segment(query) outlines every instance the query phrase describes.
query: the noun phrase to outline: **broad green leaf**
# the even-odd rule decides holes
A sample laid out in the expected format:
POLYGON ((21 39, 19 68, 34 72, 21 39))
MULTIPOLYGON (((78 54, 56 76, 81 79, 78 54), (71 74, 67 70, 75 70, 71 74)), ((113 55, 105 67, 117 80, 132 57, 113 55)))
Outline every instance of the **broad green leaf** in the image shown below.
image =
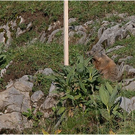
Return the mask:
POLYGON ((82 80, 79 80, 79 84, 81 88, 84 92, 85 93, 87 93, 87 88, 86 90, 85 85, 80 81, 82 80))
POLYGON ((106 85, 106 87, 109 92, 109 94, 112 94, 113 90, 112 86, 107 82, 106 85))
POLYGON ((65 110, 67 108, 63 107, 60 107, 59 111, 58 109, 57 115, 61 115, 65 110))
POLYGON ((106 91, 103 85, 102 84, 99 90, 99 95, 102 102, 107 106, 109 101, 109 94, 107 90, 106 91))
POLYGON ((69 85, 71 84, 74 77, 74 68, 67 76, 66 80, 66 84, 69 85))
POLYGON ((103 118, 104 117, 108 122, 110 119, 110 117, 106 109, 100 109, 100 112, 103 118))
POLYGON ((109 104, 108 105, 110 109, 113 105, 117 97, 117 92, 118 94, 117 88, 116 86, 112 93, 109 99, 109 104))

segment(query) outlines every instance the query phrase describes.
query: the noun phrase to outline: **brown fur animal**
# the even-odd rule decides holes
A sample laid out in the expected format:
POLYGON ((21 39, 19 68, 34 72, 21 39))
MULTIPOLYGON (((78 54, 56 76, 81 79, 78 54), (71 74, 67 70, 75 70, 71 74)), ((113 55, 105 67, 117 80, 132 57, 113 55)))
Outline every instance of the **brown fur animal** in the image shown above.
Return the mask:
POLYGON ((100 53, 96 53, 95 55, 94 53, 93 60, 94 60, 93 64, 94 64, 96 69, 102 74, 105 79, 108 79, 112 81, 116 81, 119 80, 118 77, 118 71, 119 73, 117 65, 115 64, 113 60, 108 57, 107 55, 100 53))

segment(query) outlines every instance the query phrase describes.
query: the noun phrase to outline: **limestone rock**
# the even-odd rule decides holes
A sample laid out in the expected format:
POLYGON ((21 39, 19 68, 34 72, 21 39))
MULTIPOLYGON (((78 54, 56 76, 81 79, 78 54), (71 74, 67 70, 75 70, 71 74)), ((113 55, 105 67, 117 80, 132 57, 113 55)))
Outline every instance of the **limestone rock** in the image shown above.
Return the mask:
POLYGON ((135 110, 135 97, 132 97, 131 99, 124 97, 119 97, 118 100, 119 98, 121 102, 120 103, 120 107, 129 113, 130 112, 134 110, 135 110))
POLYGON ((40 100, 44 95, 44 94, 41 90, 39 91, 34 92, 32 96, 31 97, 32 102, 36 102, 40 100))
POLYGON ((135 81, 135 78, 130 78, 132 79, 124 79, 123 78, 122 83, 123 81, 122 86, 125 86, 132 82, 134 79, 135 81))
POLYGON ((131 102, 130 99, 129 99, 125 97, 121 97, 121 101, 120 106, 121 108, 128 112, 130 112, 131 108, 130 110, 130 106, 131 102))
POLYGON ((123 87, 123 89, 135 91, 135 81, 132 82, 128 85, 123 87))
POLYGON ((52 83, 50 88, 49 91, 49 97, 59 96, 57 94, 53 92, 55 91, 53 90, 56 90, 56 87, 54 83, 52 83))
POLYGON ((42 74, 47 75, 49 75, 54 73, 52 69, 50 68, 45 68, 42 73, 42 74))
POLYGON ((120 58, 118 62, 119 63, 123 62, 124 61, 129 60, 134 57, 132 56, 128 56, 125 58, 120 58))
POLYGON ((25 128, 23 127, 28 128, 32 127, 32 123, 31 125, 27 120, 25 120, 22 118, 21 113, 17 112, 12 112, 12 113, 0 115, 0 134, 2 130, 10 130, 21 131, 25 128))
POLYGON ((44 43, 46 40, 46 35, 45 31, 43 31, 40 36, 39 39, 40 42, 44 43))
POLYGON ((131 33, 131 34, 135 36, 135 21, 134 20, 129 22, 125 25, 125 30, 126 30, 131 33))
POLYGON ((86 32, 86 29, 81 25, 77 26, 75 26, 75 31, 81 31, 86 32))
POLYGON ((116 50, 120 50, 118 49, 125 47, 123 46, 117 45, 119 46, 117 46, 113 48, 108 49, 106 53, 109 53, 116 50))
MULTIPOLYGON (((17 81, 14 83, 14 87, 19 90, 23 92, 28 92, 32 91, 33 83, 30 82, 25 80, 26 78, 24 80, 23 78, 25 77, 21 78, 17 81)), ((29 78, 27 78, 27 79, 28 79, 29 78)))
POLYGON ((76 18, 70 18, 68 21, 69 25, 70 24, 76 21, 76 18))
POLYGON ((135 73, 135 68, 131 68, 133 69, 129 69, 128 74, 129 75, 134 75, 135 73))
POLYGON ((52 32, 50 36, 49 34, 49 37, 47 43, 51 43, 52 42, 54 38, 56 33, 63 30, 63 28, 59 28, 61 29, 57 29, 52 32))
POLYGON ((82 36, 77 43, 78 44, 84 44, 86 40, 86 33, 82 31, 78 31, 77 34, 82 36))

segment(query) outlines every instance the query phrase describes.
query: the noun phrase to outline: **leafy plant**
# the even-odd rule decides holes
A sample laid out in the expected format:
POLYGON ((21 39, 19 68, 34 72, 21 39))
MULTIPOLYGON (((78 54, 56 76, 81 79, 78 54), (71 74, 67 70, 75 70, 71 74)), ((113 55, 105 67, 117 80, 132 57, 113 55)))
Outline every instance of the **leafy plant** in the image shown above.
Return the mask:
POLYGON ((57 116, 61 116, 61 119, 66 118, 66 116, 68 116, 72 117, 74 114, 74 112, 75 108, 79 108, 83 110, 84 110, 88 109, 93 102, 91 102, 91 96, 93 93, 93 91, 97 89, 96 86, 99 83, 98 78, 99 76, 97 71, 90 62, 91 58, 84 59, 83 56, 78 56, 77 58, 77 62, 72 67, 68 66, 61 67, 61 72, 56 72, 53 76, 49 76, 48 79, 50 79, 55 82, 55 84, 57 88, 56 92, 58 93, 62 93, 59 95, 61 95, 59 100, 57 106, 53 108, 53 109, 57 116))
POLYGON ((103 109, 100 109, 100 112, 103 117, 112 124, 112 119, 114 119, 114 117, 118 115, 119 117, 120 115, 119 111, 118 113, 119 105, 119 101, 120 100, 116 101, 118 93, 118 91, 120 88, 117 84, 114 89, 107 81, 104 86, 103 84, 102 84, 99 90, 99 95, 102 102, 105 106, 107 108, 103 109))

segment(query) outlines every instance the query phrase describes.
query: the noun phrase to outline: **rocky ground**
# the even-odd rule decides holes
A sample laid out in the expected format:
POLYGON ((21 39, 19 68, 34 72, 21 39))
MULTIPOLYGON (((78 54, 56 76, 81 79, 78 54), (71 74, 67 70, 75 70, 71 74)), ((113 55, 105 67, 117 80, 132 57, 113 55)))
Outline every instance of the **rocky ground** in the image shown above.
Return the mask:
MULTIPOLYGON (((0 133, 4 133, 6 129, 10 131, 14 130, 20 132, 26 128, 31 128, 33 124, 31 120, 27 120, 27 118, 21 114, 29 109, 35 107, 34 113, 36 114, 39 109, 44 115, 44 118, 49 117, 52 113, 50 109, 56 104, 55 97, 57 95, 50 93, 55 89, 55 85, 52 83, 50 87, 49 93, 47 97, 45 97, 43 91, 37 91, 32 94, 33 81, 36 76, 36 72, 34 76, 30 75, 26 75, 16 80, 11 80, 6 87, 4 91, 0 92, 0 133)), ((69 18, 69 44, 78 44, 89 45, 92 39, 92 36, 95 35, 95 30, 96 32, 97 42, 94 38, 93 44, 88 48, 92 48, 92 50, 98 50, 99 52, 103 51, 108 55, 114 51, 125 47, 121 45, 114 46, 116 47, 111 47, 115 42, 124 39, 128 39, 131 35, 135 37, 135 16, 129 16, 125 13, 121 14, 116 13, 114 14, 107 14, 106 17, 115 16, 119 16, 119 22, 113 22, 102 20, 101 25, 97 27, 95 25, 101 20, 89 20, 81 25, 71 25, 76 22, 76 18, 69 18)), ((10 48, 11 43, 12 39, 12 33, 15 33, 16 38, 24 34, 25 32, 30 31, 33 25, 32 22, 27 22, 27 25, 24 29, 20 28, 20 25, 26 21, 22 16, 18 16, 16 20, 8 22, 4 25, 0 27, 0 42, 5 44, 6 48, 10 48)), ((25 44, 30 44, 38 40, 43 43, 47 42, 48 44, 52 42, 56 42, 62 45, 63 41, 63 24, 61 20, 49 25, 47 31, 42 31, 39 36, 34 38, 29 42, 25 44)), ((121 75, 126 72, 127 76, 126 78, 123 78, 122 83, 123 89, 135 91, 135 68, 132 66, 124 63, 127 59, 131 59, 135 56, 125 56, 124 58, 120 58, 117 64, 119 68, 121 75)), ((129 112, 135 109, 135 98, 134 96, 130 99, 125 97, 121 97, 121 104, 120 106, 128 112, 129 112)), ((46 75, 54 73, 49 67, 39 72, 46 75)), ((0 78, 2 78, 9 66, 12 65, 12 60, 6 67, 1 70, 0 78)), ((114 59, 119 56, 115 55, 112 55, 111 58, 114 59)), ((90 52, 85 52, 88 54, 90 52)))

